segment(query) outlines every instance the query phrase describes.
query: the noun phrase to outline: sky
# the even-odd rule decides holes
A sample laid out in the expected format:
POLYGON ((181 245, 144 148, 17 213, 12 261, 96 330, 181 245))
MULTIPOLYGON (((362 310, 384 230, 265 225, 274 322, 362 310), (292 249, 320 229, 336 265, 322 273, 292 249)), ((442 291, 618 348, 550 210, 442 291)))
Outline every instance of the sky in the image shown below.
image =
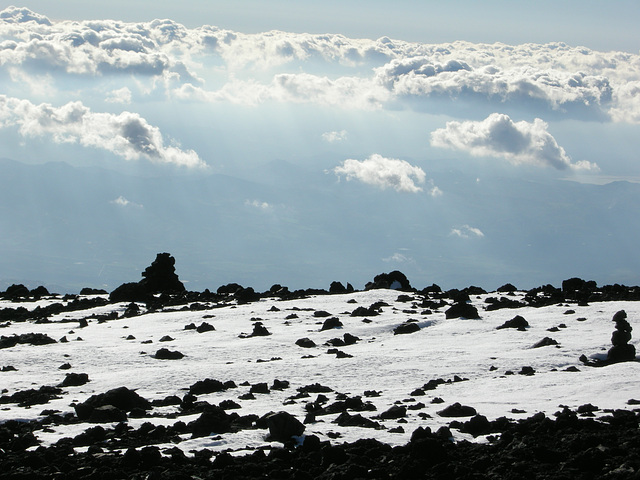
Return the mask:
POLYGON ((62 291, 77 291, 85 285, 111 289, 126 281, 135 281, 159 251, 175 255, 179 276, 195 291, 235 282, 263 290, 278 282, 294 288, 327 288, 332 280, 348 281, 360 288, 381 271, 402 270, 417 286, 438 283, 451 288, 477 284, 492 289, 508 281, 528 288, 577 276, 605 283, 640 284, 640 258, 635 245, 639 232, 640 55, 636 27, 640 12, 637 2, 559 2, 512 6, 512 2, 355 2, 183 2, 179 4, 56 2, 35 1, 26 6, 7 6, 0 14, 0 283, 46 284, 62 291))

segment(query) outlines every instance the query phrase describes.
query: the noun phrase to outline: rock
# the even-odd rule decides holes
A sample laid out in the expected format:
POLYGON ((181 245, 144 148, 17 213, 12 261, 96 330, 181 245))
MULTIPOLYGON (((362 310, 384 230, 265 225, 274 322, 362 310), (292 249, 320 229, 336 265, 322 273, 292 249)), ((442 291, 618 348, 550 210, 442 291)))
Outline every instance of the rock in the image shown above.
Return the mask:
POLYGON ((87 421, 97 423, 102 423, 123 422, 127 421, 127 414, 122 410, 112 405, 104 405, 95 408, 92 410, 87 421))
POLYGON ((378 430, 385 428, 381 424, 375 421, 365 417, 360 414, 352 415, 345 411, 340 414, 333 422, 343 427, 353 427, 372 428, 378 430))
POLYGON ((636 351, 635 346, 628 343, 631 339, 631 335, 632 327, 626 319, 627 315, 625 310, 620 310, 614 314, 612 319, 615 323, 615 328, 611 340, 612 346, 607 355, 607 362, 614 363, 635 360, 636 351))
POLYGON ((161 337, 159 341, 160 342, 170 342, 174 340, 174 338, 168 335, 164 335, 166 336, 161 337))
POLYGON ((184 286, 175 273, 175 259, 168 253, 158 253, 155 260, 141 274, 143 279, 136 283, 126 283, 121 285, 111 292, 109 297, 110 301, 115 302, 129 301, 134 302, 138 301, 147 302, 152 294, 161 293, 168 293, 168 294, 185 292, 186 290, 184 286))
POLYGON ((206 322, 203 322, 202 324, 195 328, 195 330, 199 333, 203 333, 215 330, 214 326, 206 322))
POLYGON ((199 418, 191 422, 187 426, 187 430, 191 432, 193 438, 208 436, 212 434, 218 434, 230 432, 232 419, 222 408, 214 406, 208 406, 205 411, 201 414, 199 418))
POLYGON ((330 287, 329 292, 333 294, 338 294, 347 293, 347 290, 345 286, 341 283, 337 281, 335 281, 331 283, 330 287))
POLYGON ((468 417, 475 416, 477 413, 473 407, 461 405, 461 404, 457 402, 436 413, 443 417, 468 417))
POLYGON ((166 348, 161 348, 155 353, 154 358, 158 359, 167 360, 176 360, 184 358, 184 354, 178 351, 171 351, 166 348))
POLYGON ((175 259, 168 253, 158 253, 155 259, 150 266, 146 268, 142 274, 144 278, 139 282, 148 293, 178 293, 186 290, 175 271, 175 259))
POLYGON ((14 335, 9 337, 5 336, 0 336, 0 349, 13 347, 18 344, 23 344, 38 345, 38 346, 58 343, 54 339, 45 334, 39 333, 28 333, 26 334, 14 335))
POLYGON ((85 384, 89 382, 88 374, 84 373, 67 373, 63 382, 59 385, 62 387, 76 386, 80 386, 85 384))
POLYGON ((267 383, 262 382, 262 383, 253 384, 250 388, 250 393, 269 394, 270 392, 269 388, 267 383))
POLYGON ((420 328, 418 324, 414 322, 406 322, 393 329, 394 335, 404 334, 408 334, 416 332, 420 330, 420 328))
POLYGON ((246 288, 242 288, 234 293, 234 297, 238 304, 245 304, 253 302, 260 300, 260 294, 256 292, 251 286, 246 288))
POLYGON ((466 303, 456 303, 444 312, 447 319, 456 318, 479 319, 480 317, 477 310, 473 305, 466 303))
POLYGON ((267 336, 271 335, 271 334, 264 325, 260 322, 256 322, 253 327, 253 331, 251 335, 252 336, 267 336))
POLYGON ((29 290, 24 284, 13 284, 8 287, 3 296, 8 299, 18 299, 27 297, 31 294, 29 290))
POLYGON ((294 343, 297 345, 303 348, 311 348, 316 347, 316 344, 310 339, 306 337, 299 339, 294 343))
POLYGON ((413 290, 406 276, 402 273, 398 271, 393 271, 389 273, 383 273, 375 276, 373 282, 368 282, 365 286, 365 290, 378 289, 389 289, 405 291, 413 291, 413 290))
POLYGON ((501 325, 495 328, 499 329, 514 328, 523 331, 530 326, 524 317, 518 315, 511 319, 505 322, 501 325))
POLYGON ((361 317, 376 316, 380 314, 379 309, 372 306, 369 307, 359 306, 351 312, 350 316, 355 317, 361 317))
POLYGON ((304 424, 288 412, 282 411, 265 415, 265 419, 271 439, 277 441, 284 443, 290 441, 293 436, 301 436, 306 428, 304 424))
POLYGON ((339 328, 343 326, 342 322, 336 317, 330 317, 325 320, 321 328, 321 331, 323 331, 335 328, 339 328))
POLYGON ((407 410, 405 406, 393 405, 389 409, 385 411, 380 414, 380 418, 385 420, 403 418, 407 416, 407 410))
POLYGON ((511 283, 507 283, 498 288, 496 291, 502 293, 512 293, 518 289, 513 285, 511 283))
POLYGON ((189 393, 192 395, 200 395, 218 392, 224 391, 228 388, 220 381, 215 379, 207 378, 207 379, 196 382, 189 387, 189 393))
POLYGON ((113 406, 125 412, 130 412, 135 409, 148 410, 152 408, 150 402, 137 394, 136 392, 125 387, 121 387, 113 389, 101 394, 93 395, 84 402, 74 406, 77 415, 80 420, 86 420, 91 416, 91 412, 97 408, 109 405, 113 406))
POLYGON ((544 337, 543 339, 533 345, 532 348, 538 348, 546 346, 559 345, 557 341, 549 337, 544 337))

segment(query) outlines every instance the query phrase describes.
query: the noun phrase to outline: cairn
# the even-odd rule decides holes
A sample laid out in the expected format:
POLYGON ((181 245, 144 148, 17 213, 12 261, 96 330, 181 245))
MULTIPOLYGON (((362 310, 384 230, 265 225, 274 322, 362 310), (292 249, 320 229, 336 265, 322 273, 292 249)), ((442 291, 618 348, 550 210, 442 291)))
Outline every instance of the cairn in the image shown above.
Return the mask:
POLYGON ((614 314, 612 321, 615 321, 615 329, 611 337, 612 346, 607 355, 607 363, 614 363, 635 360, 636 350, 634 346, 628 343, 631 339, 631 334, 632 328, 626 319, 627 315, 623 309, 614 314))

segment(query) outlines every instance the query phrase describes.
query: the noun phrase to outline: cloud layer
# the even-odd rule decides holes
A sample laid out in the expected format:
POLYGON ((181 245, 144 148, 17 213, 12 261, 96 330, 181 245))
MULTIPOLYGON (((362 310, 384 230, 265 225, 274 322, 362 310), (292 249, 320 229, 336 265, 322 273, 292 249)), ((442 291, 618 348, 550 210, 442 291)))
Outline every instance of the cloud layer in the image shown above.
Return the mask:
POLYGON ((80 102, 71 102, 58 108, 46 103, 37 105, 28 101, 0 95, 0 128, 19 126, 18 132, 25 137, 34 137, 49 136, 57 143, 77 143, 83 146, 97 148, 109 151, 128 160, 135 160, 145 158, 155 163, 163 163, 189 167, 205 167, 206 165, 193 150, 185 150, 172 146, 166 146, 162 134, 158 128, 151 125, 137 113, 123 112, 117 115, 106 113, 94 113, 80 102))
POLYGON ((444 44, 421 44, 383 38, 373 40, 348 38, 341 35, 317 35, 276 31, 246 34, 207 25, 191 29, 170 20, 130 23, 109 20, 53 22, 25 8, 10 7, 0 12, 0 69, 20 69, 32 75, 44 74, 102 78, 126 74, 149 80, 147 87, 177 98, 208 102, 219 101, 254 104, 270 101, 315 103, 352 108, 397 108, 398 104, 412 108, 416 99, 462 99, 482 104, 507 105, 536 104, 539 109, 574 118, 590 117, 620 122, 640 123, 640 55, 622 52, 600 52, 561 43, 511 45, 456 42, 444 44), (331 72, 325 75, 318 74, 319 69, 331 72))
POLYGON ((573 163, 565 151, 547 130, 547 124, 540 119, 536 119, 531 123, 525 121, 515 122, 507 115, 494 113, 482 121, 447 122, 446 127, 435 131, 431 133, 431 146, 454 149, 465 151, 474 156, 483 156, 505 158, 514 165, 529 164, 539 166, 551 166, 557 169, 596 170, 597 165, 584 161, 573 163))

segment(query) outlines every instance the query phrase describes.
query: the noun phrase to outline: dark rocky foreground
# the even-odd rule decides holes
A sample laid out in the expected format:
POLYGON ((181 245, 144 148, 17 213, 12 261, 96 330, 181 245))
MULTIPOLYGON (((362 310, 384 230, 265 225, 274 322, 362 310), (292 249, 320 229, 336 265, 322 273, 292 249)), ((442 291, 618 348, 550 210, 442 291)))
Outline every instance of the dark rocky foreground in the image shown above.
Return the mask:
MULTIPOLYGON (((245 456, 233 456, 226 452, 214 454, 206 449, 187 456, 178 448, 160 449, 154 446, 130 447, 117 452, 103 448, 106 440, 97 440, 101 435, 87 432, 89 447, 87 453, 75 453, 71 439, 63 439, 53 446, 26 451, 33 439, 30 430, 35 426, 27 422, 8 422, 0 427, 0 478, 17 479, 188 479, 192 478, 213 479, 406 479, 629 479, 640 478, 640 417, 637 411, 617 410, 600 419, 582 418, 575 412, 565 409, 551 419, 541 414, 516 422, 503 418, 490 423, 484 417, 476 416, 464 423, 456 422, 451 426, 474 433, 488 431, 501 433, 488 438, 491 443, 451 442, 446 426, 435 433, 421 427, 414 431, 409 444, 394 448, 369 438, 346 444, 323 442, 313 435, 305 437, 301 445, 285 444, 284 448, 259 449, 245 456)), ((125 427, 114 435, 125 440, 128 434, 125 427)))

